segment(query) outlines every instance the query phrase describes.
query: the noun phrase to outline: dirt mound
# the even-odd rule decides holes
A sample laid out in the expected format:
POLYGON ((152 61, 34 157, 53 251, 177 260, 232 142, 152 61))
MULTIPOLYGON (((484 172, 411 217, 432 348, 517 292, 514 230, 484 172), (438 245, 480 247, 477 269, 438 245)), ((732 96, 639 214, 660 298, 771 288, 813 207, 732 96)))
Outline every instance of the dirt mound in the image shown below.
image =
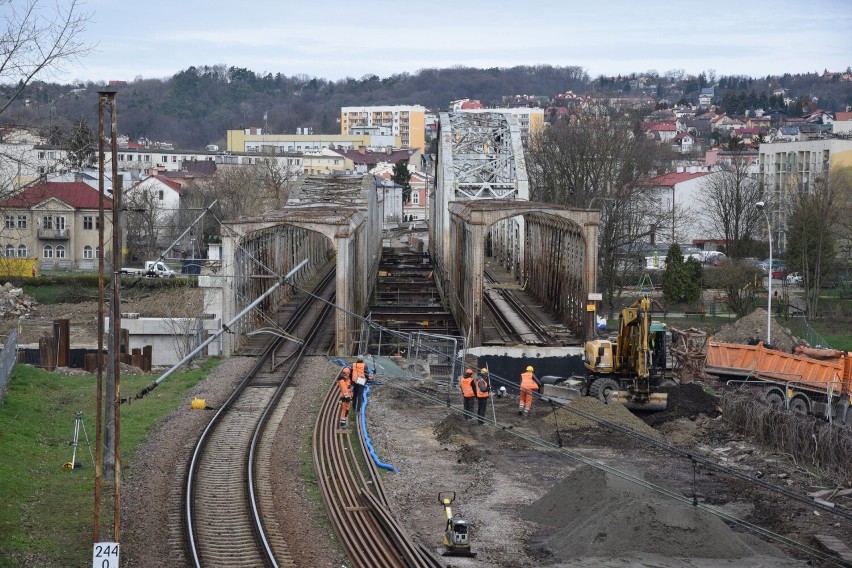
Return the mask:
POLYGON ((662 411, 650 413, 643 417, 645 423, 652 427, 663 423, 682 418, 687 418, 691 420, 695 420, 702 415, 714 418, 720 415, 719 402, 715 396, 707 393, 699 383, 690 383, 672 387, 663 387, 655 390, 668 394, 667 407, 662 411))
POLYGON ((442 443, 446 443, 452 441, 455 437, 464 433, 469 427, 470 422, 466 421, 463 415, 454 412, 449 414, 442 420, 436 424, 433 430, 435 435, 436 440, 442 443))
POLYGON ((522 512, 523 518, 551 527, 537 539, 541 547, 560 559, 569 560, 587 557, 610 558, 629 557, 638 553, 648 553, 687 558, 734 559, 754 556, 755 551, 717 517, 697 508, 679 502, 660 500, 649 491, 627 480, 612 476, 594 468, 584 466, 575 470, 522 512))
MULTIPOLYGON (((606 404, 594 397, 584 396, 571 401, 569 408, 580 410, 607 421, 615 423, 652 436, 660 436, 657 432, 621 404, 606 404)), ((548 414, 544 419, 545 423, 555 427, 558 423, 560 430, 573 430, 594 427, 598 427, 597 423, 567 409, 558 409, 548 414)))
MULTIPOLYGON (((750 314, 722 327, 713 337, 714 341, 725 343, 738 343, 745 344, 759 340, 765 340, 767 328, 767 311, 761 308, 757 308, 750 314)), ((804 343, 800 339, 793 337, 790 331, 777 323, 773 317, 772 322, 772 337, 771 347, 785 352, 790 353, 794 346, 804 343)))

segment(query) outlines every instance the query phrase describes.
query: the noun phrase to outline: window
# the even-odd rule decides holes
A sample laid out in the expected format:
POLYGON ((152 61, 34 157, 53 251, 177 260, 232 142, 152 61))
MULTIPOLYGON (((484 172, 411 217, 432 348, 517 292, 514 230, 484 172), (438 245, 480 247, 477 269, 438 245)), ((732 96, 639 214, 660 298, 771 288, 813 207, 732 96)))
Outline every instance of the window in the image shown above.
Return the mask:
POLYGON ((178 156, 174 155, 173 154, 171 162, 176 163, 177 161, 177 157, 178 156))
POLYGON ((5 228, 9 229, 14 228, 14 216, 10 215, 6 215, 5 218, 5 228))
POLYGON ((22 244, 18 246, 18 257, 27 257, 28 255, 28 251, 26 245, 22 244))
POLYGON ((144 155, 144 161, 146 162, 150 162, 151 160, 151 155, 144 155))
POLYGON ((5 255, 8 257, 12 257, 15 256, 15 249, 14 245, 9 244, 5 246, 6 251, 5 255))
POLYGON ((65 258, 65 249, 63 245, 57 245, 56 248, 56 258, 62 259, 65 258))
POLYGON ((83 219, 83 229, 86 230, 92 230, 94 226, 93 217, 91 216, 84 216, 83 219))
POLYGON ((64 231, 66 227, 66 217, 64 216, 56 216, 54 219, 56 229, 60 231, 64 231))
POLYGON ((412 191, 410 195, 412 204, 419 204, 419 192, 417 191, 412 191))
POLYGON ((132 162, 133 160, 133 155, 131 154, 127 156, 127 160, 128 162, 132 162))
POLYGON ((51 216, 43 216, 42 221, 42 227, 45 229, 53 229, 53 217, 51 216))
POLYGON ((92 247, 87 245, 88 246, 84 246, 83 251, 83 258, 86 259, 93 259, 93 251, 92 247))
POLYGON ((118 160, 121 161, 125 161, 125 155, 123 154, 118 154, 118 160))
POLYGON ((158 195, 159 200, 164 200, 164 190, 159 190, 158 195))
POLYGON ((39 151, 38 154, 38 159, 40 159, 42 160, 46 158, 46 152, 42 151, 39 151))
POLYGON ((51 245, 45 245, 43 249, 43 258, 53 258, 53 249, 51 245))
POLYGON ((17 218, 17 227, 20 229, 26 229, 27 227, 27 216, 25 215, 19 215, 17 218))

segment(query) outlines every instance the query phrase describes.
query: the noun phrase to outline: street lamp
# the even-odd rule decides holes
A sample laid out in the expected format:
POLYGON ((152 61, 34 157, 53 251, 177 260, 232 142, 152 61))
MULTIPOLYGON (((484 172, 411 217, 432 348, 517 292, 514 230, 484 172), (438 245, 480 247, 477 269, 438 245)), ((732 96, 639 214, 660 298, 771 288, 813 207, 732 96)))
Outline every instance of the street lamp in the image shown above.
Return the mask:
POLYGON ((771 312, 772 290, 772 273, 773 269, 772 252, 772 242, 771 227, 768 215, 765 209, 765 203, 762 201, 758 201, 755 205, 759 211, 762 211, 767 224, 769 248, 768 286, 768 301, 767 308, 768 312, 767 319, 767 334, 766 343, 771 345, 771 312))

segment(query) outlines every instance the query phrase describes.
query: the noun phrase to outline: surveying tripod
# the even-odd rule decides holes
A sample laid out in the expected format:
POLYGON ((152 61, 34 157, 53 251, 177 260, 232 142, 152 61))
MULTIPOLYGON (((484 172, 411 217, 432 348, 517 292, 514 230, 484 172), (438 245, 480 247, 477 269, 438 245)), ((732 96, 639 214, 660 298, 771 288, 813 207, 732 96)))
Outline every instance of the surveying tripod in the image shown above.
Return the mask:
MULTIPOLYGON (((64 469, 74 469, 81 466, 81 463, 76 462, 76 453, 78 444, 80 428, 82 428, 86 443, 91 455, 91 449, 88 436, 82 418, 82 411, 77 411, 75 414, 75 420, 72 440, 68 443, 73 447, 71 461, 64 464, 64 469)), ((92 458, 92 462, 94 463, 94 458, 92 458)))

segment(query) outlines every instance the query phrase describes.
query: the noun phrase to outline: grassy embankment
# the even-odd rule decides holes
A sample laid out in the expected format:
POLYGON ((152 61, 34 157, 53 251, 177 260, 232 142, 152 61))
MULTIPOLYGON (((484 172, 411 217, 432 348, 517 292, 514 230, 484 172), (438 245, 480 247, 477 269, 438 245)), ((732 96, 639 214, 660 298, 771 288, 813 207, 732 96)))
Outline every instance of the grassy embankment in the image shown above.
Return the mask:
MULTIPOLYGON (((16 365, 0 410, 0 559, 0 568, 24 566, 56 567, 89 565, 91 559, 94 510, 94 475, 96 383, 93 375, 64 376, 23 365, 16 365), (81 411, 88 443, 81 427, 75 461, 81 465, 70 470, 63 466, 71 461, 73 432, 76 411, 81 411)), ((175 373, 145 397, 121 408, 121 457, 123 476, 133 475, 128 466, 136 448, 156 425, 179 406, 190 388, 204 378, 220 361, 207 360, 200 369, 175 373)), ((112 490, 104 489, 101 502, 102 540, 108 540, 112 525, 112 490)), ((134 394, 153 381, 152 374, 121 377, 121 392, 124 397, 134 394)))

